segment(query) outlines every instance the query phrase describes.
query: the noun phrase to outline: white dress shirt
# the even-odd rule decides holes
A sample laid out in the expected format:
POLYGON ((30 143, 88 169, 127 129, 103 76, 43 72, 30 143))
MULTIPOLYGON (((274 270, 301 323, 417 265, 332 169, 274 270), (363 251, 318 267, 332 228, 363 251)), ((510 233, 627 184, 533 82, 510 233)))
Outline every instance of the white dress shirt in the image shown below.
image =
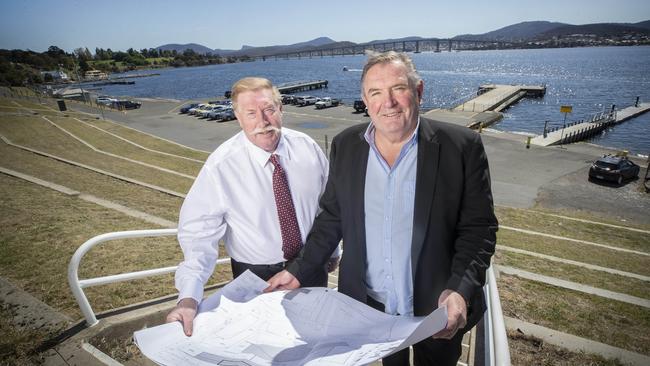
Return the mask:
MULTIPOLYGON (((189 191, 181 208, 178 229, 178 239, 184 254, 184 261, 180 263, 174 280, 179 291, 179 299, 190 297, 200 302, 203 295, 203 287, 213 272, 218 256, 218 241, 223 238, 228 255, 236 261, 252 264, 272 264, 283 262, 282 240, 272 184, 273 165, 269 160, 271 154, 252 144, 242 131, 221 145, 210 155, 189 191)), ((289 184, 303 243, 318 212, 318 199, 324 190, 328 175, 328 162, 320 147, 306 134, 282 127, 281 137, 275 151, 286 174, 289 184)))

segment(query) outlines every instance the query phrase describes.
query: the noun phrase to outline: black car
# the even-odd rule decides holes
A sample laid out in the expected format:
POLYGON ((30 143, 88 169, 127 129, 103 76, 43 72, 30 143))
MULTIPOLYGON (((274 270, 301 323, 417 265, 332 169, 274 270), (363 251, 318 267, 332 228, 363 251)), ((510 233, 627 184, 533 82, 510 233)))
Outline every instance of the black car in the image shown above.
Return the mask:
POLYGON ((195 108, 198 107, 199 103, 193 103, 185 105, 184 106, 180 108, 179 112, 182 114, 184 114, 188 113, 191 108, 195 108))
POLYGON ((141 103, 139 102, 134 101, 130 100, 117 100, 112 103, 112 107, 117 109, 120 110, 137 109, 141 107, 141 103))
POLYGON ((355 100, 353 106, 354 109, 358 112, 364 112, 367 117, 368 115, 367 108, 363 100, 355 100))
POLYGON ((637 178, 640 170, 640 167, 626 157, 625 156, 605 155, 593 163, 589 171, 589 179, 595 179, 616 182, 619 186, 625 180, 637 178))

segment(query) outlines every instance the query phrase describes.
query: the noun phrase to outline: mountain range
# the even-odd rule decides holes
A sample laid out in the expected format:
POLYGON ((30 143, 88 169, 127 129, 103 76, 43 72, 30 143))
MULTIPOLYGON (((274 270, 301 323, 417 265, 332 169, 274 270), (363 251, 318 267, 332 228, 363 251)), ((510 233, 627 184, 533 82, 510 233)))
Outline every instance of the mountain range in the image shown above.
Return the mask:
MULTIPOLYGON (((528 21, 515 24, 482 34, 461 34, 450 39, 457 39, 491 41, 516 42, 536 41, 578 34, 587 34, 602 37, 620 37, 631 35, 650 37, 650 19, 636 23, 599 23, 579 25, 544 21, 528 21)), ((202 45, 193 43, 185 44, 167 44, 157 47, 158 50, 176 50, 179 54, 188 49, 200 54, 211 54, 225 56, 248 56, 252 57, 292 52, 316 50, 325 48, 348 47, 355 45, 375 43, 411 41, 426 38, 415 36, 394 39, 375 40, 358 44, 346 41, 336 41, 327 37, 320 37, 309 41, 286 45, 263 46, 259 47, 244 45, 238 50, 212 49, 202 45)))

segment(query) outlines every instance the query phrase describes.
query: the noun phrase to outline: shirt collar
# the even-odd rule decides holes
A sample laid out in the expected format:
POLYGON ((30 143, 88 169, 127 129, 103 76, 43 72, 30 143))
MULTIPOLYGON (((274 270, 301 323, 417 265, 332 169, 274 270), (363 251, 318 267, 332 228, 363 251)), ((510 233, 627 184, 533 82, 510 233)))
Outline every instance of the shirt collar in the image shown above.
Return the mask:
POLYGON ((245 145, 247 149, 252 160, 257 162, 261 167, 265 167, 265 166, 269 161, 271 154, 276 154, 282 158, 279 160, 286 159, 290 159, 290 157, 285 139, 285 135, 281 132, 279 141, 275 151, 270 153, 260 148, 251 142, 242 130, 242 132, 244 135, 245 145))
MULTIPOLYGON (((375 141, 375 137, 376 129, 372 121, 367 128, 364 134, 364 138, 373 149, 376 149, 375 141)), ((416 127, 408 141, 405 144, 403 148, 417 142, 417 136, 419 128, 420 122, 420 117, 418 114, 418 119, 416 127)))

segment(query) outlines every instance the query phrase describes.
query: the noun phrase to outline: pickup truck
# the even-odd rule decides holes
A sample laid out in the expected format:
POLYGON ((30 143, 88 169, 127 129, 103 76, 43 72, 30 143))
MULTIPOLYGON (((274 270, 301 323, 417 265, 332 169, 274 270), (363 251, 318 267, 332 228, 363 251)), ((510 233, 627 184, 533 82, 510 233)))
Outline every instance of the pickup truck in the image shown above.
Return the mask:
POLYGON ((321 109, 335 106, 339 106, 340 100, 334 98, 326 97, 324 98, 323 98, 319 101, 315 103, 316 110, 317 109, 321 109))
POLYGON ((299 106, 303 106, 312 105, 318 102, 321 99, 314 97, 306 97, 299 100, 298 103, 299 106))

